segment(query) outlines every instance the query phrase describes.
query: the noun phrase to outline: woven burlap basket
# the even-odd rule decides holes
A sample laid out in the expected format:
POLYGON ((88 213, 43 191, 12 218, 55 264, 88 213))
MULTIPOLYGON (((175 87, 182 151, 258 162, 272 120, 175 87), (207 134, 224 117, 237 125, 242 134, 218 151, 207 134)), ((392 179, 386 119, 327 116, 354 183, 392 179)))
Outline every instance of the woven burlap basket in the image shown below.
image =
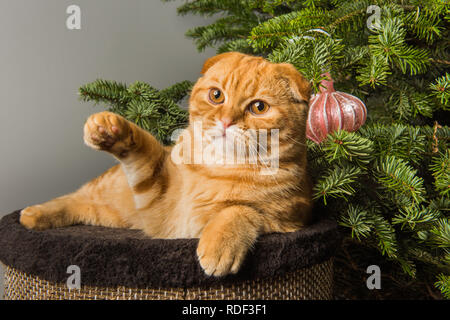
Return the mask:
POLYGON ((6 266, 5 277, 5 299, 10 300, 182 300, 288 300, 306 300, 317 299, 326 300, 332 298, 332 259, 320 264, 288 273, 282 276, 264 279, 247 280, 233 284, 208 287, 176 288, 165 289, 161 288, 149 288, 141 289, 122 287, 108 288, 89 286, 83 286, 79 289, 69 289, 66 284, 47 281, 6 266))
POLYGON ((18 223, 18 213, 16 212, 0 220, 0 260, 5 266, 4 286, 5 290, 5 299, 12 300, 196 300, 255 300, 276 300, 331 299, 333 290, 333 256, 338 242, 335 223, 316 224, 307 230, 295 233, 266 235, 261 238, 237 275, 223 278, 207 277, 199 266, 195 254, 197 239, 161 240, 151 240, 136 231, 87 226, 75 226, 38 232, 27 230, 18 223), (72 264, 79 265, 82 272, 80 289, 70 289, 66 283, 68 276, 66 268, 72 264), (105 265, 114 265, 113 270, 101 268, 105 265), (151 253, 150 261, 140 258, 151 253))

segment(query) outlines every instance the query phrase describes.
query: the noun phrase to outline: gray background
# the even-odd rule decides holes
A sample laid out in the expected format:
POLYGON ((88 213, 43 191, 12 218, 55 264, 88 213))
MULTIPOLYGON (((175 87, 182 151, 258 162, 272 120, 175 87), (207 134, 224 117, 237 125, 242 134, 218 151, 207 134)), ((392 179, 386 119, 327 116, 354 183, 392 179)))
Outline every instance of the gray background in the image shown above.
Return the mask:
MULTIPOLYGON (((163 88, 181 80, 195 80, 199 75, 203 61, 214 54, 213 49, 199 54, 192 41, 183 35, 189 27, 210 23, 203 18, 194 16, 178 17, 175 9, 180 2, 163 3, 157 0, 74 0, 70 1, 56 0, 0 0, 0 7, 0 166, 0 216, 30 205, 42 202, 72 191, 114 164, 114 160, 110 156, 90 149, 82 144, 82 126, 88 115, 103 110, 102 106, 93 107, 92 103, 83 103, 78 100, 77 89, 81 85, 99 78, 130 82, 138 80, 146 81, 158 88, 163 88), (81 30, 67 30, 66 25, 66 9, 71 3, 81 7, 81 30)), ((1 279, 0 298, 3 294, 3 279, 1 279)))

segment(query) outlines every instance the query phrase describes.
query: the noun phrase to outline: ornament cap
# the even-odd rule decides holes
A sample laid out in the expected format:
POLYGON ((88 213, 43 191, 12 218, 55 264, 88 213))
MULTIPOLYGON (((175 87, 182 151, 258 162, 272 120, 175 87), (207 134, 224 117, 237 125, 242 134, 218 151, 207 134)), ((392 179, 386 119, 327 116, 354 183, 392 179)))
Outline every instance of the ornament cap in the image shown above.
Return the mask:
POLYGON ((320 91, 321 93, 328 92, 335 92, 335 90, 333 84, 334 82, 329 72, 325 72, 327 73, 324 73, 320 76, 325 76, 327 79, 322 80, 320 84, 320 91), (328 79, 330 80, 327 80, 328 79))

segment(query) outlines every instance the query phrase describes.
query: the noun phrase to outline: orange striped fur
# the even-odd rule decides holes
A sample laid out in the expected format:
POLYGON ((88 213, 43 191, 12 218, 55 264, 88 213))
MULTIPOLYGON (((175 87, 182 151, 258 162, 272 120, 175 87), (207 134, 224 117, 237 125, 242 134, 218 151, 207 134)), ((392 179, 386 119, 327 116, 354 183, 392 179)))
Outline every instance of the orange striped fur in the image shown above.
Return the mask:
POLYGON ((84 128, 85 143, 92 148, 109 152, 121 162, 73 193, 22 210, 20 221, 25 227, 38 230, 80 223, 95 225, 141 229, 150 236, 156 238, 200 238, 197 252, 200 264, 208 275, 220 276, 237 272, 246 254, 260 234, 272 232, 289 232, 297 230, 310 221, 310 184, 306 170, 305 128, 310 92, 309 84, 292 65, 271 63, 261 58, 233 52, 219 55, 206 61, 200 78, 192 89, 189 106, 191 125, 185 130, 192 131, 192 122, 199 118, 207 129, 224 119, 239 129, 279 129, 279 170, 270 176, 259 174, 260 165, 235 165, 211 166, 199 164, 176 164, 171 157, 171 147, 163 147, 152 135, 116 114, 109 112, 100 112, 89 117, 84 128), (266 114, 257 117, 248 111, 248 105, 257 100, 264 100, 270 107, 266 114), (214 105, 208 97, 211 88, 218 88, 224 96, 224 102, 214 105))

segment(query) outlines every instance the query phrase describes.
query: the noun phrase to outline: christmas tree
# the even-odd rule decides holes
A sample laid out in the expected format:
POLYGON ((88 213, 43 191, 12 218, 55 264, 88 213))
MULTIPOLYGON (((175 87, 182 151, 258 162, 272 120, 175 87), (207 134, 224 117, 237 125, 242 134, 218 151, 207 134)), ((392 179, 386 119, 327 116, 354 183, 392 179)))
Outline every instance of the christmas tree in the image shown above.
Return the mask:
MULTIPOLYGON (((442 0, 411 1, 277 0, 194 0, 185 2, 177 8, 180 15, 193 14, 219 16, 213 24, 188 30, 186 34, 194 40, 199 50, 212 46, 219 52, 236 51, 262 56, 271 61, 291 63, 310 80, 314 91, 318 92, 327 71, 333 76, 335 89, 355 95, 366 104, 368 110, 367 123, 356 132, 333 131, 319 144, 308 141, 309 169, 314 180, 315 210, 331 215, 339 222, 345 237, 341 262, 341 273, 350 273, 358 268, 355 264, 360 257, 371 255, 379 257, 372 264, 393 264, 399 266, 398 275, 389 275, 392 281, 410 283, 427 289, 430 295, 435 297, 436 287, 443 297, 450 298, 450 226, 449 215, 450 201, 449 100, 450 76, 449 71, 449 4, 442 0), (354 251, 349 254, 346 245, 354 251)), ((82 100, 106 103, 114 111, 137 123, 167 144, 172 130, 187 124, 187 114, 176 104, 189 93, 192 83, 185 81, 159 91, 147 84, 138 82, 129 86, 113 81, 98 80, 79 89, 82 100)))

